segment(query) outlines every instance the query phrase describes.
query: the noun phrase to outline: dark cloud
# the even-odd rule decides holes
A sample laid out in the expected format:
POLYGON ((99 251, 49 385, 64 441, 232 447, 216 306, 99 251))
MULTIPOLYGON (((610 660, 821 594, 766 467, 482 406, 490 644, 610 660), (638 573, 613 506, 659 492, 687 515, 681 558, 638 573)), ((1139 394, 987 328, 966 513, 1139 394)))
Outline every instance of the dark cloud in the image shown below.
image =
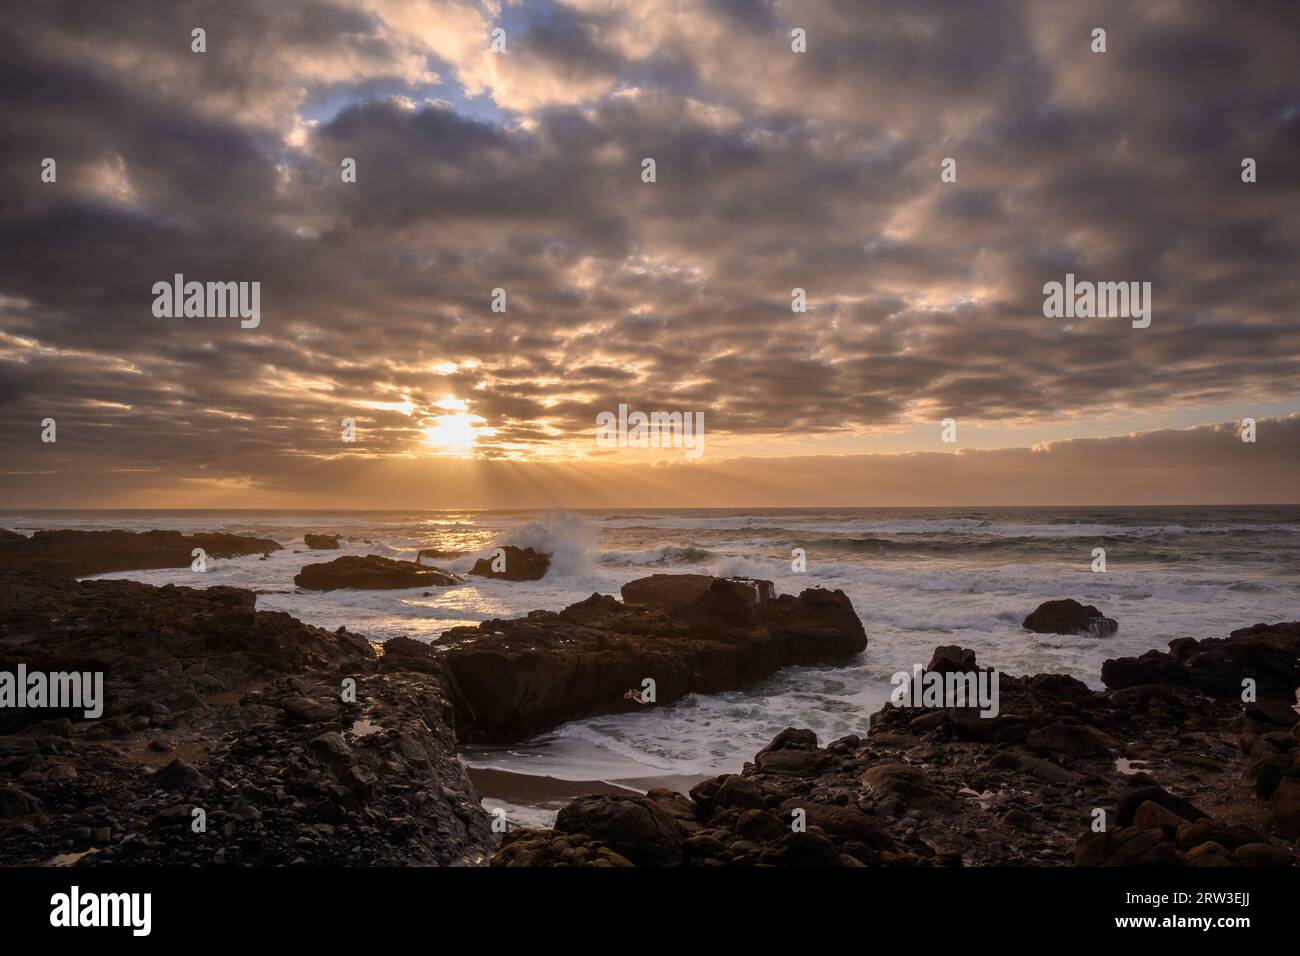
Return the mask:
POLYGON ((574 3, 508 8, 509 53, 487 53, 488 8, 450 0, 421 11, 389 1, 57 4, 5 8, 0 23, 0 446, 11 474, 40 472, 56 461, 88 477, 128 467, 276 490, 307 473, 338 482, 342 462, 428 454, 422 431, 461 415, 483 457, 592 456, 593 416, 626 401, 637 407, 706 411, 714 442, 862 435, 950 416, 974 424, 1075 422, 1134 410, 1167 417, 1198 406, 1293 403, 1300 342, 1300 103, 1286 3, 1258 3, 1248 16, 1211 4, 986 3, 574 3), (1042 285, 1072 271, 1084 279, 1152 282, 1153 324, 1139 331, 1124 320, 1057 321, 1042 317, 1042 285), (244 331, 234 319, 155 319, 150 287, 178 272, 192 279, 262 282, 262 326, 244 331), (45 415, 59 420, 58 451, 34 441, 45 415), (356 418, 365 448, 341 446, 338 421, 356 418), (1107 27, 1108 53, 1087 50, 1092 26, 1107 27), (790 53, 789 29, 808 30, 808 54, 790 53), (208 29, 208 54, 189 52, 192 27, 208 29), (1259 183, 1239 181, 1244 156, 1259 161, 1259 183), (43 157, 58 158, 58 183, 39 181, 43 157), (958 183, 939 182, 942 158, 957 159, 958 183), (808 313, 790 312, 792 288, 807 290, 808 313), (340 182, 341 159, 357 160, 358 182, 340 182), (658 182, 641 182, 642 158, 656 159, 658 182), (489 308, 496 287, 509 296, 505 314, 489 308))

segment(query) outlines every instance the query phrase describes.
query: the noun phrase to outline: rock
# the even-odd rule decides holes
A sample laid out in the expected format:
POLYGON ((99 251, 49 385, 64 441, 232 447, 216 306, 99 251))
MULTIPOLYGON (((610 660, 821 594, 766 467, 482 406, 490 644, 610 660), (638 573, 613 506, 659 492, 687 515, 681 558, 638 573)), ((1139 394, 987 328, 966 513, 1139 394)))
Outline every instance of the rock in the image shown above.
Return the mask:
POLYGON ((210 784, 210 780, 183 760, 175 759, 155 772, 152 779, 155 785, 169 789, 206 789, 210 784))
POLYGON ((955 807, 953 799, 935 788, 923 771, 909 765, 898 763, 883 763, 871 767, 862 775, 863 782, 882 795, 897 797, 908 808, 916 807, 949 810, 955 807))
POLYGON ((810 832, 786 832, 779 839, 762 850, 757 862, 767 865, 802 867, 830 867, 844 865, 834 843, 824 836, 810 832))
POLYGON ((0 544, 25 540, 26 536, 16 532, 6 529, 0 528, 0 544))
POLYGON ((1132 825, 1137 828, 1160 830, 1167 836, 1173 836, 1189 822, 1171 810, 1151 800, 1147 800, 1142 803, 1135 812, 1132 825))
MULTIPOLYGON (((752 778, 736 775, 727 775, 722 780, 716 792, 716 805, 722 807, 731 807, 760 809, 765 806, 762 789, 752 778)), ((693 797, 696 791, 692 791, 693 797)))
POLYGON ((1189 849, 1207 842, 1213 842, 1230 851, 1249 843, 1262 842, 1262 836, 1248 827, 1222 825, 1206 817, 1191 823, 1186 823, 1177 830, 1176 841, 1179 847, 1189 849))
POLYGON ((1121 799, 1117 809, 1117 822, 1120 827, 1129 827, 1133 825, 1138 811, 1143 804, 1149 801, 1168 809, 1184 821, 1194 822, 1206 817, 1205 813, 1186 800, 1172 795, 1159 786, 1146 786, 1133 789, 1121 799))
POLYGON ((1105 833, 1091 833, 1076 844, 1075 865, 1083 867, 1091 866, 1114 867, 1172 867, 1184 865, 1184 861, 1174 844, 1160 830, 1129 827, 1105 833))
MULTIPOLYGON (((0 572, 0 669, 23 663, 30 670, 59 671, 75 663, 78 669, 105 671, 104 719, 86 726, 101 733, 105 722, 119 718, 134 731, 182 716, 189 722, 201 719, 202 703, 212 695, 235 690, 269 674, 298 673, 311 666, 375 657, 367 641, 346 631, 330 632, 304 625, 285 613, 257 611, 253 592, 222 586, 198 589, 171 586, 155 587, 128 581, 77 581, 50 578, 38 572, 0 572)), ((18 732, 73 736, 71 721, 84 722, 84 712, 0 708, 0 734, 18 732)))
POLYGON ((814 775, 825 766, 832 758, 830 754, 824 751, 809 751, 793 749, 783 749, 760 754, 756 757, 759 770, 764 772, 800 775, 814 775))
POLYGON ((289 719, 305 723, 319 723, 335 719, 341 711, 341 702, 332 698, 311 699, 296 695, 285 700, 282 705, 283 710, 289 719))
MULTIPOLYGON (((526 738, 567 721, 602 713, 636 711, 648 706, 638 698, 646 678, 655 681, 656 705, 671 703, 691 693, 719 693, 744 687, 786 666, 844 659, 862 651, 867 637, 846 595, 809 588, 796 597, 784 595, 760 605, 753 588, 716 578, 717 585, 704 589, 696 600, 669 608, 625 605, 610 596, 596 595, 556 613, 539 611, 512 621, 495 620, 449 630, 437 641, 441 656, 452 677, 457 731, 463 742, 502 743, 526 738)), ((672 589, 661 582, 655 586, 659 594, 672 589)))
MULTIPOLYGON (((857 842, 875 850, 895 850, 895 841, 878 823, 875 818, 856 807, 819 803, 809 803, 797 808, 805 810, 807 826, 818 828, 839 843, 857 842)), ((790 820, 789 811, 793 810, 800 801, 794 799, 786 801, 782 808, 787 811, 786 821, 790 820)), ((790 828, 788 821, 782 825, 787 832, 790 828)))
POLYGON ((1113 742, 1104 734, 1089 726, 1074 722, 1059 720, 1033 730, 1027 736, 1026 743, 1032 749, 1045 754, 1062 754, 1074 756, 1087 756, 1106 753, 1113 742))
POLYGON ((1295 854, 1285 849, 1264 843, 1252 843, 1242 845, 1233 851, 1231 855, 1234 861, 1241 866, 1289 867, 1296 863, 1295 854))
POLYGON ((1095 637, 1109 637, 1117 631, 1118 625, 1114 619, 1106 618, 1096 606, 1082 604, 1072 599, 1046 601, 1027 616, 1022 625, 1026 629, 1039 633, 1071 635, 1076 634, 1095 637))
POLYGON ((493 566, 497 561, 497 556, 477 560, 469 573, 470 575, 502 579, 512 581, 530 581, 542 579, 549 569, 551 559, 549 555, 537 552, 531 548, 519 548, 507 545, 500 549, 504 552, 504 569, 499 571, 494 570, 493 566))
POLYGON ((1270 724, 1282 728, 1294 728, 1300 721, 1300 714, 1295 709, 1292 702, 1284 700, 1261 700, 1247 705, 1245 709, 1245 716, 1250 720, 1264 724, 1270 724))
POLYGON ((715 579, 711 575, 695 574, 656 574, 632 581, 622 586, 621 593, 624 603, 632 607, 650 607, 670 610, 693 603, 701 599, 709 592, 715 579))
POLYGON ((383 590, 435 586, 448 586, 460 583, 460 579, 449 572, 412 562, 396 560, 375 555, 361 556, 348 555, 337 558, 330 562, 306 565, 294 578, 295 585, 305 590, 327 591, 341 589, 383 590))
POLYGON ((771 582, 740 578, 719 578, 696 574, 656 574, 629 582, 621 587, 622 602, 629 607, 650 608, 674 612, 703 620, 713 619, 737 625, 749 623, 760 605, 764 606, 774 599, 774 588, 771 582))
POLYGON ((1194 688, 1213 696, 1240 700, 1243 678, 1253 678, 1259 698, 1294 703, 1296 687, 1300 685, 1300 622, 1261 624, 1233 631, 1228 638, 1197 640, 1187 638, 1171 642, 1169 652, 1150 651, 1138 657, 1113 659, 1104 662, 1101 677, 1108 688, 1117 689, 1147 684, 1194 688))
POLYGON ((491 860, 491 866, 537 867, 548 866, 571 867, 633 867, 633 863, 614 851, 585 837, 575 838, 554 832, 522 828, 507 833, 503 838, 501 847, 491 860))
POLYGON ((943 673, 970 673, 977 670, 976 655, 973 650, 965 649, 955 645, 938 646, 925 670, 943 673))
POLYGON ((585 835, 610 848, 637 866, 679 866, 684 858, 685 833, 670 814, 649 797, 592 796, 577 799, 560 810, 554 828, 561 833, 585 835))
POLYGON ((339 547, 339 535, 317 534, 308 533, 304 535, 304 542, 307 548, 315 550, 337 550, 339 547))
POLYGON ((394 651, 379 658, 368 641, 341 628, 331 631, 303 624, 285 613, 257 611, 255 594, 235 588, 154 587, 128 581, 74 581, 26 571, 0 570, 0 668, 103 670, 105 674, 105 715, 97 720, 17 707, 0 709, 0 860, 19 866, 41 865, 81 840, 100 849, 86 864, 279 866, 300 860, 310 865, 465 865, 480 862, 496 848, 488 816, 457 757, 443 670, 399 640, 394 651), (356 716, 383 730, 351 737, 338 694, 345 676, 357 682, 356 716), (196 840, 191 829, 193 806, 205 809, 212 839, 196 840), (150 773, 159 752, 179 758, 150 773))
POLYGON ((113 572, 162 568, 189 567, 193 561, 192 550, 202 548, 209 558, 228 558, 251 554, 265 554, 279 550, 283 547, 273 540, 230 534, 204 534, 184 535, 177 531, 150 531, 146 532, 53 530, 36 532, 32 537, 0 542, 0 569, 30 570, 49 577, 76 578, 113 572))
POLYGON ((1188 866, 1197 867, 1230 867, 1239 865, 1233 854, 1221 844, 1212 841, 1208 841, 1197 845, 1186 853, 1186 862, 1188 866))
POLYGON ((1287 839, 1294 840, 1300 837, 1300 779, 1283 779, 1273 794, 1270 801, 1271 810, 1274 824, 1279 834, 1287 839))
POLYGON ((8 784, 0 784, 0 819, 10 819, 36 813, 39 809, 39 802, 24 790, 19 787, 8 784))
POLYGON ((786 750, 818 750, 818 739, 814 731, 804 728, 786 728, 780 732, 756 755, 760 760, 764 755, 775 751, 786 750))

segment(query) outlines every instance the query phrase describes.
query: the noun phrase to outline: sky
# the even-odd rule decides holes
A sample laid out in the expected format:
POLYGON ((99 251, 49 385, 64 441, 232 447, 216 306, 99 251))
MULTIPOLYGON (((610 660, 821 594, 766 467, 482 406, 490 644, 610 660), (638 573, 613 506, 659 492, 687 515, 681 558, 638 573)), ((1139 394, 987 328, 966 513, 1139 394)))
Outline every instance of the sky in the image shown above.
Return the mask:
POLYGON ((0 507, 227 507, 426 508, 1235 503, 1300 501, 1300 268, 1300 20, 1293 2, 1149 2, 656 0, 511 3, 462 0, 116 0, 112 3, 54 1, 0 9, 0 507), (1150 325, 1123 317, 1046 317, 1044 284, 1077 280, 1150 284, 1150 325), (259 284, 257 326, 223 315, 159 315, 154 286, 184 280, 259 284), (699 454, 669 442, 642 448, 600 439, 597 417, 620 409, 704 416, 699 454))

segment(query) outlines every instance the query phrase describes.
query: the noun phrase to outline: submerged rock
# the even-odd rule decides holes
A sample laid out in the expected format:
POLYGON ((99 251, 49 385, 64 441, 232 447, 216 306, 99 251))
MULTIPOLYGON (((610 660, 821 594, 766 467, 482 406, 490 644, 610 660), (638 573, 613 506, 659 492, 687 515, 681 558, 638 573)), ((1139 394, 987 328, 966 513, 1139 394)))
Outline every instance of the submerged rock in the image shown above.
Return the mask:
POLYGON ((1114 619, 1105 617, 1099 609, 1091 605, 1084 605, 1072 599, 1046 601, 1027 616, 1021 625, 1026 629, 1039 633, 1070 635, 1075 634, 1097 637, 1109 637, 1117 631, 1118 625, 1114 619))
POLYGON ((349 588, 378 590, 451 585, 460 583, 460 579, 450 572, 416 563, 372 555, 364 556, 346 555, 329 562, 306 565, 294 578, 295 585, 305 590, 325 591, 349 588))

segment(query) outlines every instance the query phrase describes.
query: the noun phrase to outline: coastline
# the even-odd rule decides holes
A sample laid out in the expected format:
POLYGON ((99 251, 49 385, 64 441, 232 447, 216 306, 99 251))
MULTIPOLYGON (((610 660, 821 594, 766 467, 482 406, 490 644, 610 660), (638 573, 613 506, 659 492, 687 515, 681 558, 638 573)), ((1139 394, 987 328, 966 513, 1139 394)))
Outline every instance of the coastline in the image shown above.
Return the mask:
MULTIPOLYGON (((873 716, 870 735, 820 743, 809 730, 786 730, 736 773, 706 778, 671 777, 578 781, 463 765, 455 738, 467 712, 479 720, 492 699, 470 696, 456 669, 456 653, 484 654, 503 638, 514 653, 570 668, 589 639, 605 661, 640 652, 635 636, 610 654, 606 633, 678 633, 699 646, 761 625, 776 639, 793 625, 813 634, 835 603, 766 603, 732 581, 687 575, 659 575, 661 593, 643 611, 606 599, 508 621, 490 621, 442 649, 399 638, 377 647, 359 636, 310 627, 286 614, 256 610, 256 595, 226 586, 197 590, 114 581, 74 582, 41 567, 17 571, 14 558, 0 574, 0 654, 40 660, 43 653, 86 655, 86 622, 112 621, 89 637, 110 670, 116 704, 103 723, 60 717, 27 723, 0 737, 0 761, 13 779, 0 795, 0 847, 14 863, 284 863, 592 865, 1024 865, 1289 865, 1294 863, 1295 796, 1300 787, 1297 714, 1281 701, 1295 684, 1300 625, 1244 628, 1227 639, 1175 642, 1173 649, 1115 663, 1111 690, 1097 691, 1061 675, 1003 676, 1010 703, 987 723, 958 709, 886 708, 873 716), (512 828, 499 849, 482 802, 555 807, 555 829, 512 828), (249 854, 204 849, 185 826, 197 807, 249 854), (1230 694, 1244 665, 1269 675, 1260 704, 1234 706, 1230 694), (1090 832, 1087 816, 1099 806, 1113 812, 1118 828, 1090 832), (356 703, 339 702, 337 687, 349 677, 360 685, 356 703), (802 809, 809 829, 792 831, 785 816, 802 809), (167 635, 165 648, 140 642, 149 633, 167 635), (356 836, 368 831, 380 838, 357 850, 356 836), (96 810, 92 792, 120 805, 96 810), (544 622, 557 629, 558 643, 537 629, 544 622), (181 666, 158 670, 160 652, 181 666)), ((551 694, 587 693, 585 683, 553 686, 551 694)), ((502 739, 530 737, 528 721, 502 739)), ((558 703, 537 713, 565 713, 574 703, 558 703)))

